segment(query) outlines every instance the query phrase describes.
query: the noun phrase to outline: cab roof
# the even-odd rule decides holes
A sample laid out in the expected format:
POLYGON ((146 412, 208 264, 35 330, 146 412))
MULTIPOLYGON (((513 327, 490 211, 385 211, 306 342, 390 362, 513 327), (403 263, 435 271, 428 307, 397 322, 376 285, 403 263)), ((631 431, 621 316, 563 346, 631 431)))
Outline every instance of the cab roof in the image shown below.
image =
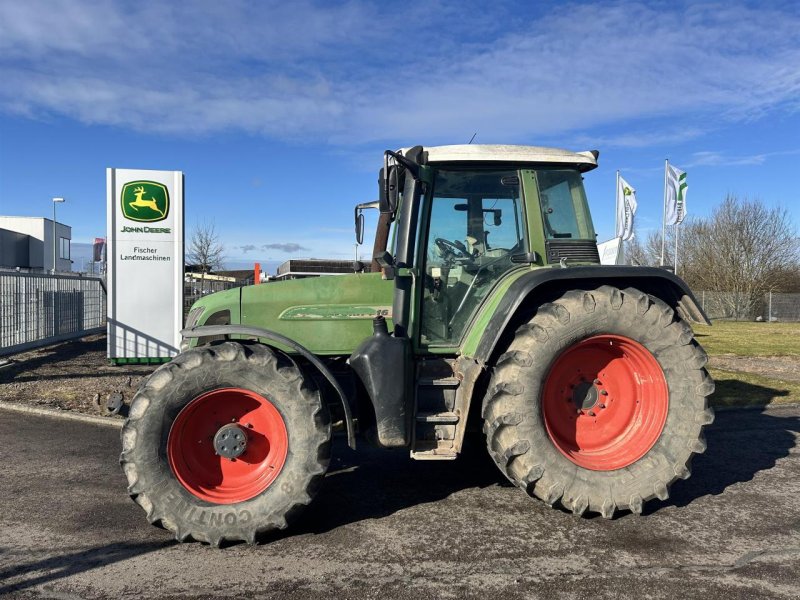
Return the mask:
POLYGON ((423 147, 429 164, 474 162, 488 163, 497 162, 534 163, 561 164, 575 166, 582 172, 589 171, 597 167, 598 151, 575 152, 562 149, 533 146, 511 145, 470 144, 423 147))

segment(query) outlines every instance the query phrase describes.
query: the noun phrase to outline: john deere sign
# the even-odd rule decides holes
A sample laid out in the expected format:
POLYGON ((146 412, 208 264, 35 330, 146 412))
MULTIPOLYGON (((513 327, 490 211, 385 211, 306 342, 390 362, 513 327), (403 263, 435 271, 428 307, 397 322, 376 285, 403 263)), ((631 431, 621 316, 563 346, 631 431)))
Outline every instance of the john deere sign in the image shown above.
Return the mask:
POLYGON ((154 222, 161 221, 167 218, 169 210, 169 192, 167 187, 160 183, 152 181, 136 181, 127 183, 122 187, 121 198, 122 214, 129 220, 140 222, 154 222))
POLYGON ((182 172, 115 169, 107 169, 108 217, 108 355, 114 362, 158 362, 169 359, 177 353, 180 341, 179 331, 183 320, 183 176, 182 172))

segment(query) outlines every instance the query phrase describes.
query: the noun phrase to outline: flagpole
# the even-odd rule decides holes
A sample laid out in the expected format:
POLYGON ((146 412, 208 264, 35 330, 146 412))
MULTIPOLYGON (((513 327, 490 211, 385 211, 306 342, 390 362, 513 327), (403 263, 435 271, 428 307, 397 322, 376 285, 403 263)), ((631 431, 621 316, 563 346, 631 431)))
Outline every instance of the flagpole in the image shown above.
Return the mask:
POLYGON ((622 247, 623 242, 622 241, 621 236, 618 235, 619 231, 619 214, 620 196, 619 192, 620 186, 619 179, 620 181, 620 172, 618 169, 616 172, 615 201, 615 237, 620 237, 618 248, 617 256, 615 260, 615 264, 620 264, 620 256, 623 252, 622 247))
POLYGON ((620 172, 618 169, 616 172, 615 199, 615 237, 617 236, 619 229, 619 184, 620 172))
POLYGON ((676 223, 675 228, 675 244, 674 267, 674 271, 675 275, 678 275, 678 249, 679 227, 680 223, 676 223))
POLYGON ((663 268, 664 264, 665 245, 666 217, 667 188, 667 186, 668 159, 665 159, 664 184, 663 206, 662 217, 662 233, 661 256, 660 264, 663 268))

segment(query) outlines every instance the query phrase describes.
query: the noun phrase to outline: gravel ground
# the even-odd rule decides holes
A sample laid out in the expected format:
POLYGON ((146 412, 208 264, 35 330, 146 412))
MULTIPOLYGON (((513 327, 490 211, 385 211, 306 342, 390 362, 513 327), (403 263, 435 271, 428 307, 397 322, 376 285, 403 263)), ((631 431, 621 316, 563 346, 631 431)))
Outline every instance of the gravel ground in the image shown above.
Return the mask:
POLYGON ((800 586, 800 456, 797 443, 800 432, 800 407, 723 412, 707 431, 708 451, 694 460, 692 478, 674 484, 669 500, 649 502, 642 517, 621 513, 616 519, 577 518, 532 499, 506 481, 490 459, 480 438, 469 438, 466 452, 454 462, 412 461, 406 452, 379 451, 359 441, 358 452, 349 451, 337 436, 332 462, 319 494, 294 526, 256 547, 239 544, 218 550, 197 543, 175 544, 168 532, 148 525, 143 511, 127 497, 125 478, 119 466, 119 431, 90 424, 0 410, 0 596, 21 599, 273 598, 283 600, 466 598, 572 600, 696 598, 706 600, 797 599, 800 586))
POLYGON ((709 366, 730 371, 739 371, 776 379, 800 382, 800 358, 793 356, 767 356, 747 357, 728 354, 730 355, 719 355, 710 357, 709 366))
POLYGON ((108 396, 116 392, 121 393, 125 402, 130 402, 140 382, 154 370, 154 365, 132 365, 112 366, 106 357, 106 335, 95 335, 80 339, 15 355, 12 364, 0 369, 0 402, 15 402, 94 414, 109 415, 106 407, 108 396))

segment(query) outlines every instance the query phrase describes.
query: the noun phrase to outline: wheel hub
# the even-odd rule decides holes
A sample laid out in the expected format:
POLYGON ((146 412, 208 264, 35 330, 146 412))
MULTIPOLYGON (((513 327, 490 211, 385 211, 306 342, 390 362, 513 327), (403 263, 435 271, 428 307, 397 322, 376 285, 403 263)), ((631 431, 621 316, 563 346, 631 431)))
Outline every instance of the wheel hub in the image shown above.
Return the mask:
POLYGON ((227 459, 234 459, 239 457, 245 452, 247 445, 247 436, 243 429, 234 423, 230 423, 221 427, 214 436, 213 443, 215 452, 220 456, 227 459))
POLYGON ((599 392, 597 388, 593 383, 585 382, 581 382, 575 386, 572 397, 573 403, 575 404, 576 408, 586 410, 593 408, 597 403, 599 392))

